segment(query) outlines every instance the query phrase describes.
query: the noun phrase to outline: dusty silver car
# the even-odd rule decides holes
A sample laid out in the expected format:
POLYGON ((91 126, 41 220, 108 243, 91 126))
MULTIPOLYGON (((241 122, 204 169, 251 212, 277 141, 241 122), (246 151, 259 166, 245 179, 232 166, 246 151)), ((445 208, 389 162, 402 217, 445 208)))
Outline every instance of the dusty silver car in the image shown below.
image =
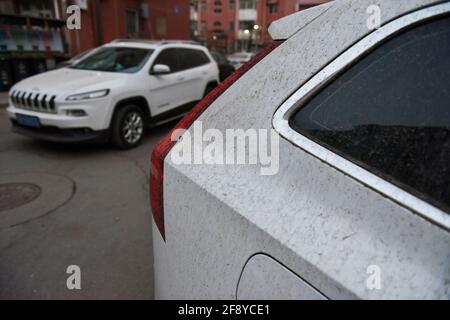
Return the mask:
POLYGON ((272 24, 269 31, 275 43, 236 72, 199 104, 153 152, 151 174, 151 201, 154 220, 154 252, 156 298, 210 299, 450 299, 450 257, 450 2, 434 0, 337 0, 284 18, 272 24), (241 142, 222 149, 226 159, 220 158, 220 139, 228 139, 227 130, 241 130, 241 142), (261 153, 251 146, 257 132, 258 144, 266 139, 271 152, 261 153), (247 152, 244 161, 232 161, 242 152, 247 152), (185 157, 192 149, 194 160, 185 157), (210 153, 211 145, 215 145, 215 154, 210 153))

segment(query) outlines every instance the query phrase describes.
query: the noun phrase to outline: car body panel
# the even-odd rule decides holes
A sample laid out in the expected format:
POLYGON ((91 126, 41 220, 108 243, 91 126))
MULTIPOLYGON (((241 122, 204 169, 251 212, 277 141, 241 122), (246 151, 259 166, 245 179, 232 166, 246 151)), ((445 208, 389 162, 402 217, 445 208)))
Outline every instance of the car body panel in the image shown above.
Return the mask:
POLYGON ((256 254, 250 258, 245 265, 238 283, 237 292, 236 296, 238 300, 285 300, 289 299, 312 300, 326 300, 327 298, 286 267, 281 264, 273 258, 263 254, 256 254))
MULTIPOLYGON (((331 299, 363 298, 368 299, 433 298, 450 299, 448 284, 450 272, 450 235, 445 230, 304 151, 284 139, 280 139, 280 165, 278 174, 271 176, 261 176, 259 165, 178 165, 173 163, 169 153, 164 162, 164 199, 166 242, 164 242, 154 226, 155 284, 157 298, 183 298, 236 299, 236 286, 246 261, 256 253, 264 253, 273 257, 331 299), (369 266, 378 266, 382 273, 381 290, 370 290, 366 285, 369 266)), ((271 129, 274 112, 293 93, 309 79, 356 42, 371 32, 366 26, 368 5, 377 4, 382 8, 382 25, 412 11, 443 1, 423 0, 400 1, 380 0, 339 0, 316 19, 304 26, 242 77, 213 103, 200 117, 204 129, 250 128, 271 129)))

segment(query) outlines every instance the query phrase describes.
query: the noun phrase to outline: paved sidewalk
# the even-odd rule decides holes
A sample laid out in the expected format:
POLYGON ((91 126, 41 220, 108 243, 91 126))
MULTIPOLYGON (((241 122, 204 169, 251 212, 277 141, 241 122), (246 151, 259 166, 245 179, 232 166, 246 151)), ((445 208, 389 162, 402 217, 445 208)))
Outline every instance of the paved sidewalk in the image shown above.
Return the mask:
POLYGON ((7 106, 8 102, 8 93, 7 91, 5 92, 0 92, 0 108, 5 107, 7 106))

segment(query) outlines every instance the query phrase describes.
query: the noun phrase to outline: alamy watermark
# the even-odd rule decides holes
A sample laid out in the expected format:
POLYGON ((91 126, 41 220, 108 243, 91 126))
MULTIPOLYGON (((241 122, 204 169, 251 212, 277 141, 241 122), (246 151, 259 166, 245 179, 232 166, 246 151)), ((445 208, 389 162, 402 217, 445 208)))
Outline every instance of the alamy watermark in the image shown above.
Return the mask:
POLYGON ((66 26, 68 30, 80 30, 81 28, 81 10, 79 6, 77 5, 72 5, 67 7, 66 12, 67 15, 66 26))
POLYGON ((66 272, 66 273, 70 275, 67 279, 66 282, 67 289, 72 290, 81 290, 81 269, 79 266, 75 265, 71 265, 67 267, 66 272))
POLYGON ((274 175, 278 173, 279 169, 279 135, 273 129, 226 129, 224 133, 217 129, 211 129, 203 130, 203 125, 201 121, 194 122, 192 133, 183 129, 174 130, 171 136, 171 141, 178 141, 171 151, 171 158, 172 162, 179 165, 184 164, 188 165, 193 164, 198 165, 202 164, 209 165, 256 165, 260 166, 260 175, 274 175))
POLYGON ((366 272, 368 276, 366 280, 366 286, 368 290, 381 290, 382 286, 381 281, 381 268, 377 265, 370 265, 369 267, 368 265, 366 272))
POLYGON ((367 8, 366 12, 368 16, 366 23, 368 29, 372 31, 372 30, 379 29, 381 26, 381 8, 377 5, 371 5, 367 8))

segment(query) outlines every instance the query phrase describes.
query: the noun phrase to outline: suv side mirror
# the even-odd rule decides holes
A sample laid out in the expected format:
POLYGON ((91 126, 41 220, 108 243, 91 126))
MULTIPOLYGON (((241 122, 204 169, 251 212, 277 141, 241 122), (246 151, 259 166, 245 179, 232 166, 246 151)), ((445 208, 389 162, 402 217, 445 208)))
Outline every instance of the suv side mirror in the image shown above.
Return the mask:
POLYGON ((158 75, 167 74, 171 72, 171 70, 169 66, 167 65, 161 64, 157 64, 152 67, 151 72, 152 75, 158 75))

